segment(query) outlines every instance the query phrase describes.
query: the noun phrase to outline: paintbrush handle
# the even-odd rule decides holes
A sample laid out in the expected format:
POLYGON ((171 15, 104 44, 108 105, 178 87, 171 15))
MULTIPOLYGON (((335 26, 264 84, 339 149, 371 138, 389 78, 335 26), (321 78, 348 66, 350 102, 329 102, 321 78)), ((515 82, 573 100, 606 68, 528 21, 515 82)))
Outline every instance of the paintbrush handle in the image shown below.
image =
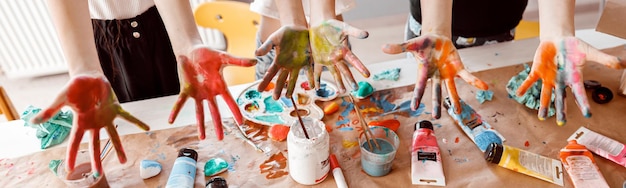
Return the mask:
MULTIPOLYGON (((372 138, 373 136, 369 127, 362 116, 359 108, 357 104, 352 95, 349 95, 350 98, 353 105, 358 118, 361 123, 362 128, 364 129, 364 133, 366 137, 368 143, 371 149, 372 148, 373 150, 372 144, 371 146, 369 135, 367 134, 372 134, 372 138)), ((372 140, 377 148, 380 150, 381 149, 380 146, 375 138, 372 139, 372 140)))

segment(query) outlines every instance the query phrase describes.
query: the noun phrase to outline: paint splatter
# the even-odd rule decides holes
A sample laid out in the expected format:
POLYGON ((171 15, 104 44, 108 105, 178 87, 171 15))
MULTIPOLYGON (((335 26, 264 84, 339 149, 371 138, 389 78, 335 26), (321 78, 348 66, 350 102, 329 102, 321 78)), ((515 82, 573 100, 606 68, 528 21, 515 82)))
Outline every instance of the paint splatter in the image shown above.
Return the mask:
POLYGON ((309 91, 307 90, 311 90, 311 89, 310 85, 308 81, 304 81, 306 82, 302 82, 300 86, 302 88, 304 88, 302 89, 309 91))
POLYGON ((241 158, 237 155, 238 156, 231 155, 231 161, 233 162, 228 163, 228 171, 230 172, 234 172, 235 170, 234 165, 235 167, 235 163, 241 158))
POLYGON ((491 143, 495 143, 502 144, 502 140, 497 134, 490 130, 487 130, 482 133, 477 135, 474 137, 474 141, 476 144, 481 150, 481 151, 485 151, 487 148, 491 143))
POLYGON ((359 89, 350 93, 357 98, 363 98, 367 97, 373 93, 374 91, 374 89, 372 85, 368 82, 364 81, 359 81, 358 84, 359 89))
POLYGON ((244 110, 247 112, 251 113, 259 111, 259 103, 258 105, 257 101, 252 101, 254 102, 245 105, 244 110))
POLYGON ((547 144, 545 141, 542 142, 544 145, 547 144))
POLYGON ((358 142, 357 141, 343 140, 342 143, 343 148, 351 148, 355 146, 358 146, 358 142))
POLYGON ((436 125, 435 123, 435 127, 440 128, 442 127, 442 125, 437 123, 436 125))
POLYGON ((442 141, 443 143, 447 143, 448 142, 447 139, 443 138, 442 141))
POLYGON ((320 85, 320 89, 316 91, 317 96, 325 98, 327 98, 335 94, 335 91, 331 88, 329 86, 328 88, 326 83, 321 83, 320 85))
POLYGON ((264 99, 265 109, 267 113, 278 113, 283 112, 283 108, 281 104, 271 98, 271 96, 269 97, 267 97, 264 99))
POLYGON ((399 78, 401 69, 399 68, 390 68, 392 69, 383 70, 382 72, 378 73, 373 76, 373 80, 377 81, 382 80, 390 80, 397 81, 399 78))
POLYGON ((273 179, 281 177, 287 175, 288 173, 285 169, 287 165, 287 159, 282 153, 282 151, 271 156, 259 166, 261 175, 262 174, 267 173, 266 178, 269 179, 273 179))
POLYGON ((455 162, 460 163, 470 162, 469 161, 469 159, 465 158, 455 158, 457 157, 454 158, 455 162))
POLYGON ((525 147, 529 147, 530 145, 529 141, 525 141, 524 145, 525 147))
POLYGON ((264 116, 255 116, 254 118, 261 121, 266 122, 278 124, 285 124, 284 120, 278 115, 266 115, 264 116))
POLYGON ((457 137, 455 139, 455 143, 459 143, 460 139, 461 138, 457 137))
POLYGON ((252 100, 257 99, 261 99, 261 96, 260 92, 259 92, 255 90, 248 90, 244 95, 245 99, 252 100))

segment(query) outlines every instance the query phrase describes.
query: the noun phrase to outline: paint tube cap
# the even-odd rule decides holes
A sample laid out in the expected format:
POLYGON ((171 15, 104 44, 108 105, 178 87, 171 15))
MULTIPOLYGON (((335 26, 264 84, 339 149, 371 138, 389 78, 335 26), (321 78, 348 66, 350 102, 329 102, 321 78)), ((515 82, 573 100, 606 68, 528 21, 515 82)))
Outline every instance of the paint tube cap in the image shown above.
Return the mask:
POLYGON ((329 157, 331 167, 331 171, 332 170, 336 168, 340 168, 340 166, 336 157, 334 154, 331 154, 329 157))
POLYGON ((205 187, 206 188, 228 188, 228 187, 227 183, 225 179, 219 176, 218 176, 211 178, 207 183, 205 187))
POLYGON ((431 122, 427 120, 423 120, 415 124, 415 130, 424 128, 432 130, 434 130, 433 127, 433 126, 431 122))
POLYGON ((605 87, 599 86, 601 87, 596 88, 592 93, 592 97, 593 101, 599 104, 604 104, 610 102, 613 98, 613 94, 611 90, 605 87))
POLYGON ((584 80, 584 87, 587 89, 596 89, 600 87, 601 87, 601 85, 598 81, 594 80, 584 80))
POLYGON ((192 149, 188 148, 183 148, 179 150, 178 157, 187 157, 191 158, 195 161, 197 161, 198 155, 196 151, 192 149))
POLYGON ((485 159, 490 162, 498 165, 501 159, 504 148, 503 145, 496 143, 491 143, 486 149, 484 155, 485 159))

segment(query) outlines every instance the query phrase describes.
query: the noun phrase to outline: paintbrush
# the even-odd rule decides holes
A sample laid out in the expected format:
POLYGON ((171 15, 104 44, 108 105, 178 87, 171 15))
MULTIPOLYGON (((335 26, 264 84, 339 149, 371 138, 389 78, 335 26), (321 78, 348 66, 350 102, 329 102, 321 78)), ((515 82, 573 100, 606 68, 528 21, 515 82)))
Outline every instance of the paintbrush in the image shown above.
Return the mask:
MULTIPOLYGON (((111 139, 109 138, 106 143, 100 155, 100 156, 101 161, 105 161, 103 160, 107 157, 111 150, 111 139)), ((115 128, 119 127, 118 126, 116 123, 115 128)))
MULTIPOLYGON (((371 136, 373 137, 373 135, 367 124, 361 114, 358 106, 356 103, 356 102, 351 94, 349 94, 349 95, 351 102, 353 105, 358 118, 361 123, 361 127, 363 128, 366 139, 369 146, 369 147, 373 149, 370 139, 370 135, 371 136)), ((376 148, 380 150, 381 148, 376 139, 374 138, 371 139, 373 141, 376 147, 376 148)))
POLYGON ((308 134, 306 130, 303 122, 298 109, 296 104, 293 98, 294 97, 290 97, 291 100, 293 105, 298 118, 300 124, 302 128, 306 138, 309 139, 309 138, 308 134))

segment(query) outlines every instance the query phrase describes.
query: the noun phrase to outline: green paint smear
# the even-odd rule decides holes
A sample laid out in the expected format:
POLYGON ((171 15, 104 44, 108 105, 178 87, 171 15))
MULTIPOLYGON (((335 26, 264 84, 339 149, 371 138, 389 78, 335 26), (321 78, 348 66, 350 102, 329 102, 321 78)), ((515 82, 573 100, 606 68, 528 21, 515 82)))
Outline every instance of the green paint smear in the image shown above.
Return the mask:
POLYGON ((283 112, 283 108, 281 104, 278 102, 272 99, 271 96, 270 97, 266 97, 264 100, 265 107, 266 109, 264 110, 268 113, 279 113, 283 112))
POLYGON ((247 91, 246 91, 245 95, 244 95, 246 99, 251 100, 257 99, 261 99, 261 95, 258 91, 254 90, 249 90, 247 91))
MULTIPOLYGON (((540 106, 540 101, 542 82, 540 79, 531 86, 523 96, 519 97, 516 94, 516 92, 519 87, 528 76, 530 72, 530 68, 528 64, 524 64, 525 69, 510 79, 506 87, 509 98, 513 99, 519 103, 524 105, 529 108, 533 109, 538 110, 540 106)), ((555 95, 553 90, 551 97, 550 107, 548 111, 548 117, 555 115, 555 110, 554 105, 555 95)))
POLYGON ((400 73, 401 68, 391 68, 393 69, 388 69, 383 71, 379 73, 374 75, 373 80, 377 81, 382 80, 391 80, 396 81, 399 79, 400 73))
POLYGON ((276 115, 268 115, 264 116, 259 116, 253 117, 256 119, 264 122, 280 124, 284 124, 284 121, 280 116, 276 115))
POLYGON ((51 160, 48 166, 51 171, 56 175, 57 175, 58 168, 60 164, 63 161, 61 160, 51 160))
POLYGON ((371 84, 365 81, 359 81, 358 84, 359 89, 355 91, 352 92, 352 96, 353 95, 358 98, 361 98, 366 97, 370 95, 374 92, 374 89, 371 84))

